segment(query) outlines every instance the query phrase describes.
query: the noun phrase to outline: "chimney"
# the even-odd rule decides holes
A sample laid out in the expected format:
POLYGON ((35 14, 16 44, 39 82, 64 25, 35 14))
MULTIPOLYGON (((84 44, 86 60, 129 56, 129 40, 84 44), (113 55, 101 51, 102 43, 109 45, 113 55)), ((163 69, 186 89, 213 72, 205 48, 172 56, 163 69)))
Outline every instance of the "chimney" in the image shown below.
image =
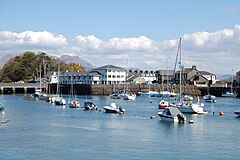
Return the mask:
POLYGON ((192 70, 196 70, 196 65, 193 65, 192 68, 192 70))

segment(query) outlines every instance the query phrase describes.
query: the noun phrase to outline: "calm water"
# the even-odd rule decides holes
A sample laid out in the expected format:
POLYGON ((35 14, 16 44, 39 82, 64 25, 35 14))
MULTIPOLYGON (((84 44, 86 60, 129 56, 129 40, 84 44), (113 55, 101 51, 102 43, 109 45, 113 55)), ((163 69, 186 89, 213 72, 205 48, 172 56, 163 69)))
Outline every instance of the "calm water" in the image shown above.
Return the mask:
MULTIPOLYGON (((195 124, 177 124, 162 122, 157 115, 157 104, 160 99, 154 98, 150 105, 148 97, 139 97, 134 101, 114 100, 117 104, 123 106, 126 110, 125 115, 111 114, 95 111, 85 111, 82 109, 74 109, 58 107, 45 102, 28 99, 26 95, 0 95, 0 101, 6 105, 5 115, 0 115, 0 121, 5 123, 0 124, 0 158, 5 160, 14 159, 22 160, 31 159, 38 160, 51 159, 91 159, 95 160, 110 159, 140 159, 144 160, 151 159, 239 159, 240 155, 240 118, 237 119, 233 111, 240 109, 240 99, 236 98, 217 98, 217 103, 213 104, 209 103, 205 103, 205 108, 209 111, 209 115, 187 115, 188 120, 193 119, 195 124), (224 116, 218 116, 220 111, 226 112, 224 116), (156 115, 156 119, 149 119, 151 115, 156 115), (215 115, 211 114, 215 111, 215 115)), ((101 108, 106 105, 110 104, 111 100, 102 96, 94 96, 89 98, 101 108)), ((82 102, 85 100, 85 96, 77 98, 82 102)))

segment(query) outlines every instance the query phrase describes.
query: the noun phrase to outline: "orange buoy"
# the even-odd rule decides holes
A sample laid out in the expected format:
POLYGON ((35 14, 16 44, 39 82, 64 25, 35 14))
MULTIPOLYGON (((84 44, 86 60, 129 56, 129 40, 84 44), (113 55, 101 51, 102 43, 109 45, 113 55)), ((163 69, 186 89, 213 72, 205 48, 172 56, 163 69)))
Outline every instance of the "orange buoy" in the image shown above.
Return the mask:
POLYGON ((224 115, 224 112, 219 112, 219 115, 222 116, 224 115))

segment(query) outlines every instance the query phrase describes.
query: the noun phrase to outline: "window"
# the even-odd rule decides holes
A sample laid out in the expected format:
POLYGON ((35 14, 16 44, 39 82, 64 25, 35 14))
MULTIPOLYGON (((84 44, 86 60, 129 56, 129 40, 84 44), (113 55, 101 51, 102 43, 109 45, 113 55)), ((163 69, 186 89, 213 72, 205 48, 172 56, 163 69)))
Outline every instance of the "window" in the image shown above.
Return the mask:
POLYGON ((117 75, 117 78, 120 78, 120 75, 117 75))
POLYGON ((116 78, 115 74, 114 76, 113 74, 113 78, 116 78))
POLYGON ((111 75, 108 75, 108 78, 111 78, 111 75))

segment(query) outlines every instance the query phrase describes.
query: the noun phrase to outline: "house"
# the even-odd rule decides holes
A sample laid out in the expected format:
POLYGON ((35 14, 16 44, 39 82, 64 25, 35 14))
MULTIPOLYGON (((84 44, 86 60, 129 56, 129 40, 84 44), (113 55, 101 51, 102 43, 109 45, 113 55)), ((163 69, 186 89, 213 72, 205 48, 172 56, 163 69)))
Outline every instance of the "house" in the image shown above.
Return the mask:
POLYGON ((117 84, 124 83, 126 79, 126 70, 123 68, 112 65, 104 65, 106 66, 102 66, 97 68, 92 69, 92 72, 94 72, 94 71, 100 74, 101 76, 100 84, 117 84))
MULTIPOLYGON (((182 72, 181 75, 182 73, 181 79, 182 77, 182 83, 191 85, 195 85, 199 87, 206 87, 210 85, 215 83, 216 81, 216 75, 213 74, 206 71, 198 71, 195 65, 193 65, 192 68, 183 68, 182 72)), ((175 82, 179 83, 180 79, 180 71, 177 71, 175 74, 175 82)))
POLYGON ((155 71, 151 70, 145 70, 145 71, 137 69, 135 70, 131 70, 131 68, 128 72, 127 81, 133 84, 151 84, 155 82, 156 82, 156 78, 155 71))

